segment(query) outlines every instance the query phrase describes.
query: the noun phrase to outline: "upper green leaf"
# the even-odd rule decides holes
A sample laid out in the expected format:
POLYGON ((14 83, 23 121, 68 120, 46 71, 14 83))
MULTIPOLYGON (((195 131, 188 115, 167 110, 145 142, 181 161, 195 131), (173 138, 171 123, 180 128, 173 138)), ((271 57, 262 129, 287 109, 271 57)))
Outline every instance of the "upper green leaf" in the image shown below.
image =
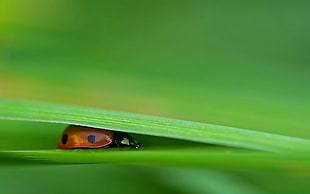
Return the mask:
POLYGON ((187 140, 205 143, 209 143, 221 145, 246 148, 278 152, 310 152, 310 140, 273 134, 223 126, 194 122, 172 119, 150 116, 112 111, 91 108, 63 105, 38 102, 17 101, 4 99, 0 99, 0 119, 22 120, 71 124, 122 131, 134 133, 158 136, 187 140))

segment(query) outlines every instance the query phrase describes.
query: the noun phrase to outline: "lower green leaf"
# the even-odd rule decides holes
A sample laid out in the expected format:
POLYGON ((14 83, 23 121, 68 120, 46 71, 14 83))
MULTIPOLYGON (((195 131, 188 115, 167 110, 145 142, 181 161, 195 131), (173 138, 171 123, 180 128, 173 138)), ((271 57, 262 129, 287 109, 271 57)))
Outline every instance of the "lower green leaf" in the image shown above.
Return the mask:
POLYGON ((140 165, 171 166, 183 166, 204 167, 226 169, 240 169, 244 170, 248 169, 287 170, 291 170, 293 171, 297 169, 307 173, 310 169, 310 156, 301 154, 277 154, 227 148, 190 148, 188 149, 154 150, 130 151, 122 151, 112 149, 108 150, 82 150, 78 151, 66 150, 44 150, 36 151, 32 150, 22 151, 0 151, 1 164, 9 161, 32 162, 42 164, 97 164, 140 165))

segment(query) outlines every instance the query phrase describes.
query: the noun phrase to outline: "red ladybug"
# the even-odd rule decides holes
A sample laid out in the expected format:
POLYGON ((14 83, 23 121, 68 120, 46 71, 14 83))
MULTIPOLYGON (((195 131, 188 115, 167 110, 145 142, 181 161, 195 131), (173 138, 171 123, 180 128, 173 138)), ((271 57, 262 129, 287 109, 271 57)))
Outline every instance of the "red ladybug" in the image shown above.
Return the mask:
POLYGON ((58 149, 85 148, 97 148, 120 147, 130 147, 138 149, 140 148, 140 144, 131 137, 131 136, 124 132, 113 131, 109 130, 99 129, 88 127, 69 125, 65 130, 61 136, 58 142, 58 149))

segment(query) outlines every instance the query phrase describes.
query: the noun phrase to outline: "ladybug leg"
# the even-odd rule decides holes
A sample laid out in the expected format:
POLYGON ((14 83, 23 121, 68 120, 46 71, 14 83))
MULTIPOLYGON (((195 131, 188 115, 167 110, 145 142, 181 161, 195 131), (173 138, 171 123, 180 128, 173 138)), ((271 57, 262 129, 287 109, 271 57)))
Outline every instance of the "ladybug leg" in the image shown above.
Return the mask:
POLYGON ((118 146, 118 148, 122 147, 121 142, 119 139, 115 139, 114 142, 117 148, 118 146))
POLYGON ((74 150, 73 148, 74 152, 80 152, 84 150, 81 148, 74 148, 74 150))

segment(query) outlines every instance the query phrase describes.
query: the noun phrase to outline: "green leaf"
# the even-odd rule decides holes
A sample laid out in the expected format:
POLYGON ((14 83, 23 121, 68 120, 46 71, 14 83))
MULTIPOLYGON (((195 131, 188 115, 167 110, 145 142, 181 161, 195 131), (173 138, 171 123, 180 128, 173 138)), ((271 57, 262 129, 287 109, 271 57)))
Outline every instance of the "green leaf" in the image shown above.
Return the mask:
POLYGON ((16 101, 12 100, 0 99, 0 119, 20 120, 71 124, 122 131, 133 133, 174 138, 178 139, 236 147, 279 152, 309 152, 310 144, 309 140, 268 133, 216 125, 165 118, 127 113, 104 110, 82 107, 55 104, 38 102, 16 101))
POLYGON ((127 164, 138 165, 173 166, 200 167, 205 168, 232 169, 255 170, 259 169, 270 170, 294 170, 297 168, 303 171, 310 171, 310 156, 302 154, 278 154, 228 148, 198 148, 190 148, 188 149, 177 149, 155 150, 127 151, 118 151, 118 149, 102 150, 82 150, 78 151, 62 150, 38 150, 16 151, 0 151, 0 155, 1 163, 22 162, 28 162, 40 164, 108 164, 129 165, 127 164))

